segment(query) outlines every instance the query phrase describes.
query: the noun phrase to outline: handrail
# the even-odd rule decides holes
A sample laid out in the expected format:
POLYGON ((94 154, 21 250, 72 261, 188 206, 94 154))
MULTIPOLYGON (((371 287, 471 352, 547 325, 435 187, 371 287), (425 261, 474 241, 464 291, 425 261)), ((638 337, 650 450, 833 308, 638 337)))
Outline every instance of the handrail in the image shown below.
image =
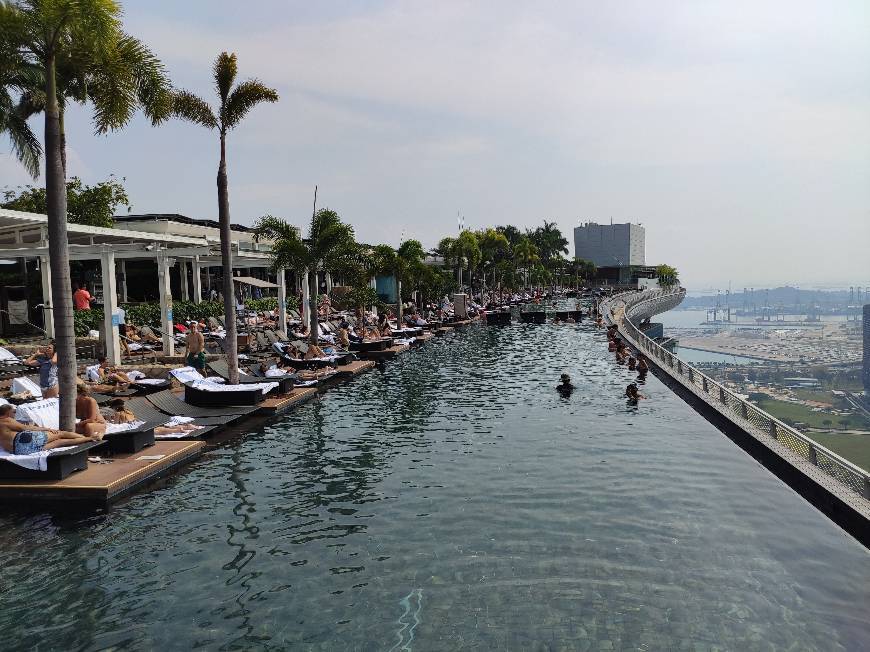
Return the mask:
POLYGON ((724 416, 760 438, 773 439, 857 495, 870 501, 870 473, 852 463, 738 395, 658 344, 641 331, 631 320, 639 315, 648 317, 671 309, 680 303, 686 292, 681 288, 666 288, 659 290, 635 291, 621 293, 602 301, 604 319, 609 323, 617 325, 622 335, 656 361, 656 365, 724 416))

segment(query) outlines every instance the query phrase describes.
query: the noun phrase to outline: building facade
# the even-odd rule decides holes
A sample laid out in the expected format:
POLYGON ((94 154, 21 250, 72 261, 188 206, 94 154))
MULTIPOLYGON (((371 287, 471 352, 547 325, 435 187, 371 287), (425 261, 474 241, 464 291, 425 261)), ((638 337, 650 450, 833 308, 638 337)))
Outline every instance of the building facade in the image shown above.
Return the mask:
POLYGON ((870 402, 870 304, 863 305, 863 384, 865 397, 865 401, 870 402))
POLYGON ((629 223, 602 225, 593 222, 589 222, 574 228, 575 257, 590 261, 599 267, 610 267, 645 266, 645 230, 642 225, 629 223))

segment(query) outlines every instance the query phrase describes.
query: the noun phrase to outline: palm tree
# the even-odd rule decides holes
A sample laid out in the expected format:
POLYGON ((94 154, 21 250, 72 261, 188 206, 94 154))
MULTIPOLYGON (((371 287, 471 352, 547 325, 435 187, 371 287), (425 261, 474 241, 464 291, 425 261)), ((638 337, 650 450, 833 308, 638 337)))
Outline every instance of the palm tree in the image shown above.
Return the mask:
POLYGON ((9 43, 4 41, 0 45, 0 133, 5 133, 11 142, 13 153, 33 178, 38 178, 42 153, 41 144, 26 122, 27 117, 18 111, 10 91, 22 94, 34 86, 43 82, 43 77, 39 72, 38 66, 25 60, 9 43))
MULTIPOLYGON (((137 109, 141 109, 155 126, 169 117, 172 98, 169 81, 163 65, 142 42, 119 29, 114 39, 105 46, 99 58, 83 59, 74 52, 64 51, 58 53, 55 73, 58 104, 62 164, 65 175, 67 170, 65 115, 68 103, 86 104, 89 100, 94 106, 98 133, 125 126, 137 109)), ((26 119, 45 110, 44 71, 39 71, 41 75, 37 81, 24 89, 15 111, 26 119)))
POLYGON ((95 107, 94 121, 97 133, 119 128, 127 122, 137 107, 135 88, 137 83, 128 69, 114 64, 112 58, 126 36, 120 27, 121 7, 113 0, 19 0, 15 3, 0 2, 0 50, 17 52, 27 64, 38 66, 43 78, 46 205, 54 321, 60 395, 59 424, 62 429, 73 430, 75 422, 75 406, 76 359, 66 215, 67 203, 62 150, 58 80, 58 63, 72 61, 83 79, 88 80, 87 71, 102 65, 106 71, 98 77, 105 88, 99 92, 86 95, 95 107))
MULTIPOLYGON (((255 225, 257 235, 273 241, 272 249, 273 265, 277 268, 290 268, 300 272, 309 270, 309 297, 317 297, 317 274, 319 269, 337 274, 358 263, 359 248, 356 244, 352 227, 342 222, 336 211, 321 208, 312 215, 307 239, 303 240, 297 228, 292 226, 283 219, 267 215, 260 218, 255 225)), ((318 327, 317 312, 316 307, 309 311, 310 315, 309 321, 310 341, 316 345, 318 341, 318 327)))
POLYGON ((538 254, 538 249, 531 241, 528 237, 523 237, 514 247, 514 258, 517 266, 527 270, 539 262, 540 258, 538 254))
POLYGON ((216 59, 213 66, 213 74, 219 102, 217 115, 206 101, 188 91, 177 91, 174 97, 172 111, 176 116, 218 132, 220 141, 220 159, 217 176, 218 205, 223 275, 223 289, 229 382, 236 385, 239 379, 238 362, 235 292, 233 282, 230 218, 226 161, 226 137, 228 132, 239 124, 253 107, 263 102, 276 102, 279 98, 277 92, 256 79, 250 79, 233 87, 237 72, 237 55, 223 52, 216 59))
POLYGON ((402 242, 398 249, 394 249, 388 245, 377 245, 373 251, 376 262, 376 268, 378 272, 391 275, 395 278, 397 301, 397 318, 400 329, 403 322, 402 281, 409 281, 419 274, 425 254, 422 244, 416 240, 407 240, 402 242))

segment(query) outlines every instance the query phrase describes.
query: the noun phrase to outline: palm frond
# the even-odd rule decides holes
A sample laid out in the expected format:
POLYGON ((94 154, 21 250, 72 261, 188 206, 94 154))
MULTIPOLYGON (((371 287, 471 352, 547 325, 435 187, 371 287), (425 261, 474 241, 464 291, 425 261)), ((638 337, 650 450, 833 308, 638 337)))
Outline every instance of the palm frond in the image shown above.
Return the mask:
POLYGON ((272 240, 299 238, 298 230, 283 219, 268 214, 259 218, 255 223, 253 228, 257 237, 272 240))
POLYGON ((168 118, 172 107, 171 84, 163 64, 151 51, 148 47, 134 37, 123 33, 116 46, 119 58, 124 64, 135 85, 137 103, 149 119, 156 125, 168 118))
POLYGON ((279 96, 275 90, 267 87, 257 79, 252 79, 239 84, 232 92, 226 100, 223 115, 223 123, 226 129, 231 129, 237 125, 254 106, 262 102, 278 102, 279 96))
POLYGON ((190 92, 182 90, 174 92, 172 98, 172 114, 177 117, 206 127, 210 129, 217 129, 219 125, 217 119, 209 105, 201 98, 190 92))
POLYGON ((226 104, 231 88, 237 74, 237 58, 235 53, 222 52, 216 59, 213 65, 213 73, 216 91, 221 100, 221 105, 226 104))
POLYGON ((39 177, 42 148, 38 139, 27 124, 26 118, 19 115, 12 103, 11 99, 4 90, 0 88, 0 133, 6 133, 11 143, 13 152, 18 159, 33 178, 39 177))

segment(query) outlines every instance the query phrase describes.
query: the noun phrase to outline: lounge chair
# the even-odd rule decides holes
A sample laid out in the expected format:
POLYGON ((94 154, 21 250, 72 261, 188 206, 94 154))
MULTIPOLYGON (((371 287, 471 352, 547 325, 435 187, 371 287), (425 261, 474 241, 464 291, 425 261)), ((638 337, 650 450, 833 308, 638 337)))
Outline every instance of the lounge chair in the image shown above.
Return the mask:
MULTIPOLYGON (((187 417, 198 428, 187 433, 181 433, 169 435, 155 436, 156 439, 191 439, 214 435, 221 430, 231 421, 237 419, 237 415, 223 417, 205 417, 195 418, 187 417)), ((169 415, 159 410, 145 398, 136 398, 126 401, 126 407, 139 419, 155 425, 153 427, 169 425, 176 415, 169 415)))
POLYGON ((100 445, 102 442, 88 442, 73 447, 54 449, 26 456, 15 456, 0 448, 0 479, 5 480, 31 479, 44 480, 63 480, 73 472, 86 469, 88 465, 88 451, 100 445))
MULTIPOLYGON (((239 369, 239 384, 259 384, 265 382, 279 382, 279 393, 284 394, 292 392, 298 377, 296 374, 285 374, 281 376, 268 377, 264 375, 260 376, 248 374, 239 369)), ((229 381, 229 370, 227 360, 217 360, 208 363, 209 368, 219 376, 229 381)))
POLYGON ((196 406, 181 400, 171 390, 165 390, 145 397, 153 406, 170 416, 188 416, 198 420, 210 417, 219 417, 226 418, 226 424, 232 423, 250 414, 258 409, 256 406, 224 405, 222 409, 196 406))

